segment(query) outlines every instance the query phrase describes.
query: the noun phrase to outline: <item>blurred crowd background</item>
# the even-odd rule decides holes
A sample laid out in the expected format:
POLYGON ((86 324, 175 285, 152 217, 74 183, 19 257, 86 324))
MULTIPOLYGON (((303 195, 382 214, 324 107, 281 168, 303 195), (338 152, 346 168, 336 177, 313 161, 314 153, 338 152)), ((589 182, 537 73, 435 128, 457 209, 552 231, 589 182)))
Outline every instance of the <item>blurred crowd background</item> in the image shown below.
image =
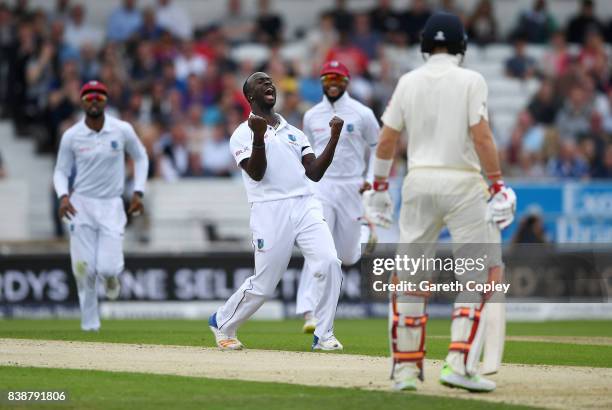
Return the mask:
MULTIPOLYGON (((259 0, 231 0, 214 2, 215 6, 223 9, 223 18, 194 21, 189 8, 198 7, 198 2, 154 1, 122 0, 104 19, 105 25, 93 24, 88 5, 93 2, 70 0, 49 0, 53 7, 40 8, 27 0, 0 1, 0 115, 11 121, 18 136, 34 140, 39 155, 55 155, 62 133, 82 116, 78 92, 83 83, 96 78, 109 86, 109 113, 133 123, 151 158, 149 177, 172 181, 182 178, 231 177, 238 172, 229 149, 229 136, 250 111, 242 92, 243 81, 252 71, 263 70, 272 76, 278 88, 277 110, 292 124, 300 127, 303 113, 322 98, 318 74, 321 64, 328 59, 339 59, 351 69, 350 94, 372 108, 380 117, 399 76, 423 63, 418 52, 412 60, 393 58, 393 50, 414 49, 426 19, 438 9, 460 14, 469 34, 468 56, 497 44, 512 45, 512 54, 498 61, 500 73, 513 81, 536 82, 532 94, 510 124, 496 125, 496 112, 491 115, 505 174, 511 177, 581 179, 612 178, 612 95, 610 61, 612 21, 598 17, 594 1, 573 1, 575 13, 562 21, 555 17, 553 1, 537 0, 517 11, 511 30, 502 32, 495 9, 499 2, 484 0, 465 2, 448 0, 372 1, 368 8, 355 8, 351 1, 330 1, 331 7, 319 14, 316 26, 287 30, 285 17, 292 13, 291 2, 259 0), (245 3, 256 3, 257 13, 245 12, 245 3), (538 55, 529 55, 534 46, 541 46, 538 55)), ((405 150, 398 150, 398 165, 404 162, 405 150)), ((0 149, 0 178, 11 170, 3 169, 0 149)))

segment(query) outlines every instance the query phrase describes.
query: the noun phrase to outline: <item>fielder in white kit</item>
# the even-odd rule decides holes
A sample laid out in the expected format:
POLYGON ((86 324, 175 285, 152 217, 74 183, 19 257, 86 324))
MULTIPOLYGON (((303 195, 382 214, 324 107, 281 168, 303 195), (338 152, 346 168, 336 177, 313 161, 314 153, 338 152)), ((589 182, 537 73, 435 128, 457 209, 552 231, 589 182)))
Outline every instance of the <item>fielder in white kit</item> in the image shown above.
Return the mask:
MULTIPOLYGON (((367 178, 370 156, 377 143, 380 126, 371 109, 352 98, 346 90, 350 80, 349 70, 339 61, 328 61, 322 67, 320 77, 324 95, 322 101, 304 113, 303 130, 311 143, 316 155, 320 155, 328 144, 329 138, 329 121, 336 115, 340 116, 345 122, 340 140, 334 156, 334 160, 319 183, 313 185, 315 196, 322 204, 325 219, 332 233, 338 256, 342 264, 349 266, 355 264, 361 257, 361 220, 363 216, 362 192, 371 188, 367 178)), ((313 312, 319 297, 315 278, 316 274, 306 262, 301 277, 297 295, 296 314, 304 316, 305 322, 303 328, 304 333, 313 333, 316 322, 316 317, 313 312)))
MULTIPOLYGON (((447 226, 452 237, 455 256, 466 246, 485 247, 500 255, 500 231, 513 221, 517 196, 502 182, 497 150, 488 122, 486 82, 479 73, 459 67, 468 43, 460 18, 452 14, 438 13, 430 17, 423 29, 421 51, 430 56, 423 66, 401 77, 382 118, 383 126, 374 164, 374 190, 366 194, 366 212, 375 223, 386 226, 391 222, 392 205, 387 182, 396 145, 402 131, 406 130, 408 137, 408 171, 402 190, 402 205, 400 213, 400 246, 422 244, 425 258, 432 256, 442 227, 447 226), (490 182, 489 191, 481 174, 481 165, 490 182)), ((453 310, 449 351, 439 379, 442 384, 474 391, 493 391, 496 383, 482 377, 479 364, 486 332, 487 314, 491 313, 491 304, 486 303, 491 294, 479 294, 478 299, 456 303, 453 310)), ((399 390, 416 390, 417 379, 423 380, 423 362, 425 354, 426 303, 427 292, 392 292, 389 319, 393 388, 399 390)), ((482 281, 500 280, 503 267, 500 256, 488 261, 481 273, 467 272, 464 276, 474 274, 482 281)), ((401 281, 407 278, 406 271, 398 271, 394 278, 401 281)))
POLYGON ((266 73, 256 72, 245 81, 243 91, 252 109, 248 120, 242 123, 231 136, 230 147, 237 163, 242 169, 243 180, 251 207, 250 227, 252 231, 255 263, 254 275, 246 279, 239 289, 209 318, 209 326, 215 337, 217 346, 225 350, 237 350, 243 347, 236 334, 238 327, 252 316, 273 293, 288 265, 295 243, 300 248, 305 258, 318 274, 316 280, 321 295, 314 309, 317 320, 312 350, 340 350, 344 348, 334 335, 333 324, 342 281, 341 265, 337 256, 330 230, 324 219, 320 203, 313 196, 308 179, 319 182, 332 160, 344 122, 336 116, 327 124, 331 139, 320 156, 316 157, 305 135, 298 129, 287 123, 283 117, 275 113, 276 89, 271 79, 266 73))
POLYGON ((148 166, 148 158, 144 147, 130 124, 104 114, 107 98, 107 89, 100 81, 90 81, 83 86, 80 93, 85 117, 66 131, 61 140, 54 175, 55 190, 60 200, 59 217, 69 222, 71 265, 76 280, 81 313, 81 328, 85 331, 98 331, 100 327, 96 282, 98 277, 105 280, 106 296, 110 299, 116 299, 121 291, 118 276, 124 269, 123 239, 126 216, 121 196, 124 190, 125 178, 125 152, 131 156, 135 165, 134 191, 128 212, 136 215, 143 211, 142 198, 144 193, 148 166), (69 179, 74 169, 77 173, 71 193, 69 191, 69 179))

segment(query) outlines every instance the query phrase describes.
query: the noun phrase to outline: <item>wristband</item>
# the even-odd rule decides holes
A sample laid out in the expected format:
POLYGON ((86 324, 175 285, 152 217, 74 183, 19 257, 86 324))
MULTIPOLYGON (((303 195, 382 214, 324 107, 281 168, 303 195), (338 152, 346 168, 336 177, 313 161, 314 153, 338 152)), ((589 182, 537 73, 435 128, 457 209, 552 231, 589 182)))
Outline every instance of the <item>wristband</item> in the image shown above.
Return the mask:
POLYGON ((375 180, 373 184, 373 187, 374 191, 381 192, 379 191, 384 191, 388 190, 389 185, 388 181, 383 181, 375 180))
POLYGON ((387 160, 376 157, 375 156, 373 164, 373 173, 375 177, 381 177, 386 179, 389 176, 393 162, 393 159, 389 159, 387 160))
POLYGON ((265 142, 264 144, 258 145, 253 144, 252 147, 254 149, 261 149, 265 148, 265 142))
POLYGON ((488 173, 486 174, 488 179, 501 178, 502 174, 501 171, 496 171, 494 172, 488 173))
POLYGON ((505 186, 503 180, 498 180, 489 186, 489 193, 492 195, 494 195, 501 191, 505 186))

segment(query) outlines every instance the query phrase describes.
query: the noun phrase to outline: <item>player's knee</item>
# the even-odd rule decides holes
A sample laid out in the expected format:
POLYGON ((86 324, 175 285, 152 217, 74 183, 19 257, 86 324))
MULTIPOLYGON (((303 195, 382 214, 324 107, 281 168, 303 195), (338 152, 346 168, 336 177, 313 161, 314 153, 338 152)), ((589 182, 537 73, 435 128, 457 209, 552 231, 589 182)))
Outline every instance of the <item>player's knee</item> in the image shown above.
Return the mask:
POLYGON ((357 263, 359 260, 361 256, 361 252, 359 251, 360 252, 350 251, 352 252, 340 253, 338 255, 342 265, 347 266, 351 266, 357 263))
POLYGON ((78 278, 83 278, 89 276, 95 276, 95 267, 90 264, 84 260, 76 260, 72 262, 72 268, 74 275, 78 278))
POLYGON ((98 275, 105 278, 118 275, 122 272, 124 267, 123 263, 102 262, 97 264, 96 271, 98 275))
POLYGON ((336 253, 334 252, 328 252, 320 256, 320 258, 316 266, 315 272, 317 272, 323 275, 330 274, 337 272, 341 272, 341 262, 336 253))

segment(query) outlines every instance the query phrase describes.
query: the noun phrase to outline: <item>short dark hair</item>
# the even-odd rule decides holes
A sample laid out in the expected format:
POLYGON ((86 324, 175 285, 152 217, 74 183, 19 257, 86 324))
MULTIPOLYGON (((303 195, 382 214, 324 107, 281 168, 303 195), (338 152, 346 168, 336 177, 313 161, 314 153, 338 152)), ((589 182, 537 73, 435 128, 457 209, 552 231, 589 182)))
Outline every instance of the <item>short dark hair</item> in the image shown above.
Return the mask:
POLYGON ((248 95, 249 89, 248 82, 251 76, 250 76, 244 81, 242 89, 243 93, 243 94, 248 101, 248 95))

